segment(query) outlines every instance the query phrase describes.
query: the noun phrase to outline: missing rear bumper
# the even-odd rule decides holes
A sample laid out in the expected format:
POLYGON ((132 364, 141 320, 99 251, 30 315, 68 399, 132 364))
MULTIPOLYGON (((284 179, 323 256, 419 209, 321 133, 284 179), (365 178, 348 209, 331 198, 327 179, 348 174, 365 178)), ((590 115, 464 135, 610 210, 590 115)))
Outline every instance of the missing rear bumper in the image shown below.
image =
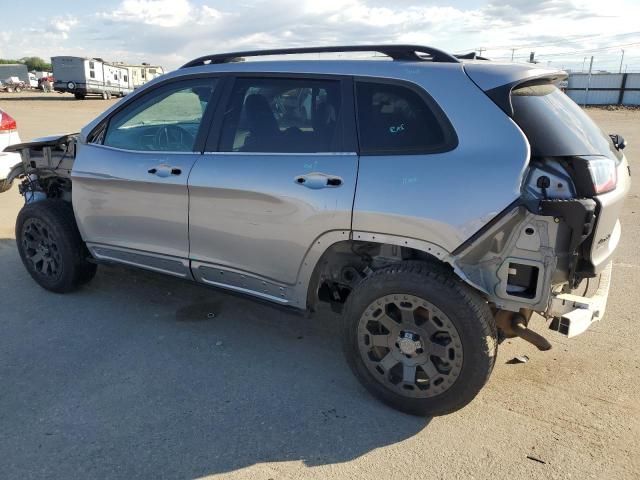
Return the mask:
POLYGON ((552 318, 549 328, 557 331, 565 335, 570 338, 580 334, 586 331, 592 323, 598 321, 604 316, 609 292, 612 268, 611 261, 599 276, 599 285, 594 295, 590 297, 581 296, 568 293, 559 293, 552 296, 550 307, 547 312, 547 316, 552 318))

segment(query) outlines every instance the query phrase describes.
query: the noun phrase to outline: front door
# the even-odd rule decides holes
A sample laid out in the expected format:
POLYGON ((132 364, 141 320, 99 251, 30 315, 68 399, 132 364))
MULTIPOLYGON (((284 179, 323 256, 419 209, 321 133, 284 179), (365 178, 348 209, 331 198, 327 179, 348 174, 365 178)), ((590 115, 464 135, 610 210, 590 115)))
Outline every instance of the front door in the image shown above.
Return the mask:
POLYGON ((170 82, 136 98, 109 118, 104 130, 92 142, 79 145, 72 173, 74 207, 81 233, 89 248, 96 257, 139 266, 184 277, 190 276, 188 261, 189 242, 188 235, 188 200, 187 179, 194 164, 200 155, 197 146, 203 116, 213 94, 216 82, 213 77, 170 82))
POLYGON ((295 285, 306 254, 324 234, 340 230, 348 236, 351 226, 351 213, 355 189, 358 157, 355 152, 355 136, 349 133, 353 111, 347 81, 335 78, 291 77, 236 77, 216 124, 221 125, 220 133, 208 147, 202 158, 195 165, 189 180, 190 202, 190 236, 193 275, 203 282, 240 291, 284 303, 290 303, 291 287, 295 285))

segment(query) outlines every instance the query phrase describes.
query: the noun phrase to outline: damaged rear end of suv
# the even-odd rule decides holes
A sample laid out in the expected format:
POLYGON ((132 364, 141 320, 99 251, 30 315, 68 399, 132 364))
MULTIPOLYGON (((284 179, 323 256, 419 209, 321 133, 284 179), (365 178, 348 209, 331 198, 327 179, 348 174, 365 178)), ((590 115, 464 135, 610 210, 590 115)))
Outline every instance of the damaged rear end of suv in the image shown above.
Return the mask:
POLYGON ((542 336, 525 328, 534 311, 548 319, 550 328, 570 337, 580 334, 604 315, 609 291, 613 254, 620 240, 621 230, 619 218, 630 184, 630 169, 623 152, 626 144, 621 135, 603 133, 587 114, 557 87, 555 83, 567 77, 563 72, 541 72, 536 69, 524 71, 527 75, 499 85, 495 85, 517 69, 510 65, 492 65, 481 62, 464 65, 467 74, 523 131, 530 146, 530 160, 523 177, 521 196, 456 251, 456 265, 466 278, 485 292, 494 306, 496 322, 501 334, 507 337, 520 336, 544 351, 552 347, 542 336))

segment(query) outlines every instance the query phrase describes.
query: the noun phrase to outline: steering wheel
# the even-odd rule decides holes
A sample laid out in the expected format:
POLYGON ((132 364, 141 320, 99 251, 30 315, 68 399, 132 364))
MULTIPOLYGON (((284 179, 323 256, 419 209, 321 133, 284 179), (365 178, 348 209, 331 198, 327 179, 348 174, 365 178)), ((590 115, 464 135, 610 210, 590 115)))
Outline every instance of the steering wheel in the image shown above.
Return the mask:
POLYGON ((156 132, 154 138, 155 145, 158 150, 169 151, 186 151, 191 150, 195 142, 195 137, 185 129, 179 126, 171 124, 160 126, 156 132))

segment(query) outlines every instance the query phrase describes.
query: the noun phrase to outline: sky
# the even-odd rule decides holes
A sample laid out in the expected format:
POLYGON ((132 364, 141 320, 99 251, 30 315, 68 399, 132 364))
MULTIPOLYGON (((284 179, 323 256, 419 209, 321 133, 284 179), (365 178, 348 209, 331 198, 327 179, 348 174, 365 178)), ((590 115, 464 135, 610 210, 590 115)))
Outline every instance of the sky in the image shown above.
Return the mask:
POLYGON ((74 55, 135 63, 144 62, 163 65, 167 69, 176 68, 190 59, 207 54, 250 49, 373 43, 407 43, 433 46, 454 53, 466 53, 483 49, 483 55, 493 59, 525 61, 533 50, 540 63, 554 67, 577 70, 588 67, 590 57, 594 55, 594 69, 618 71, 624 48, 623 70, 640 72, 640 0, 495 0, 488 2, 472 0, 392 0, 283 0, 261 1, 250 0, 226 1, 204 0, 68 0, 61 2, 46 0, 30 0, 26 2, 11 2, 11 8, 1 8, 0 29, 0 58, 43 57, 74 55))

